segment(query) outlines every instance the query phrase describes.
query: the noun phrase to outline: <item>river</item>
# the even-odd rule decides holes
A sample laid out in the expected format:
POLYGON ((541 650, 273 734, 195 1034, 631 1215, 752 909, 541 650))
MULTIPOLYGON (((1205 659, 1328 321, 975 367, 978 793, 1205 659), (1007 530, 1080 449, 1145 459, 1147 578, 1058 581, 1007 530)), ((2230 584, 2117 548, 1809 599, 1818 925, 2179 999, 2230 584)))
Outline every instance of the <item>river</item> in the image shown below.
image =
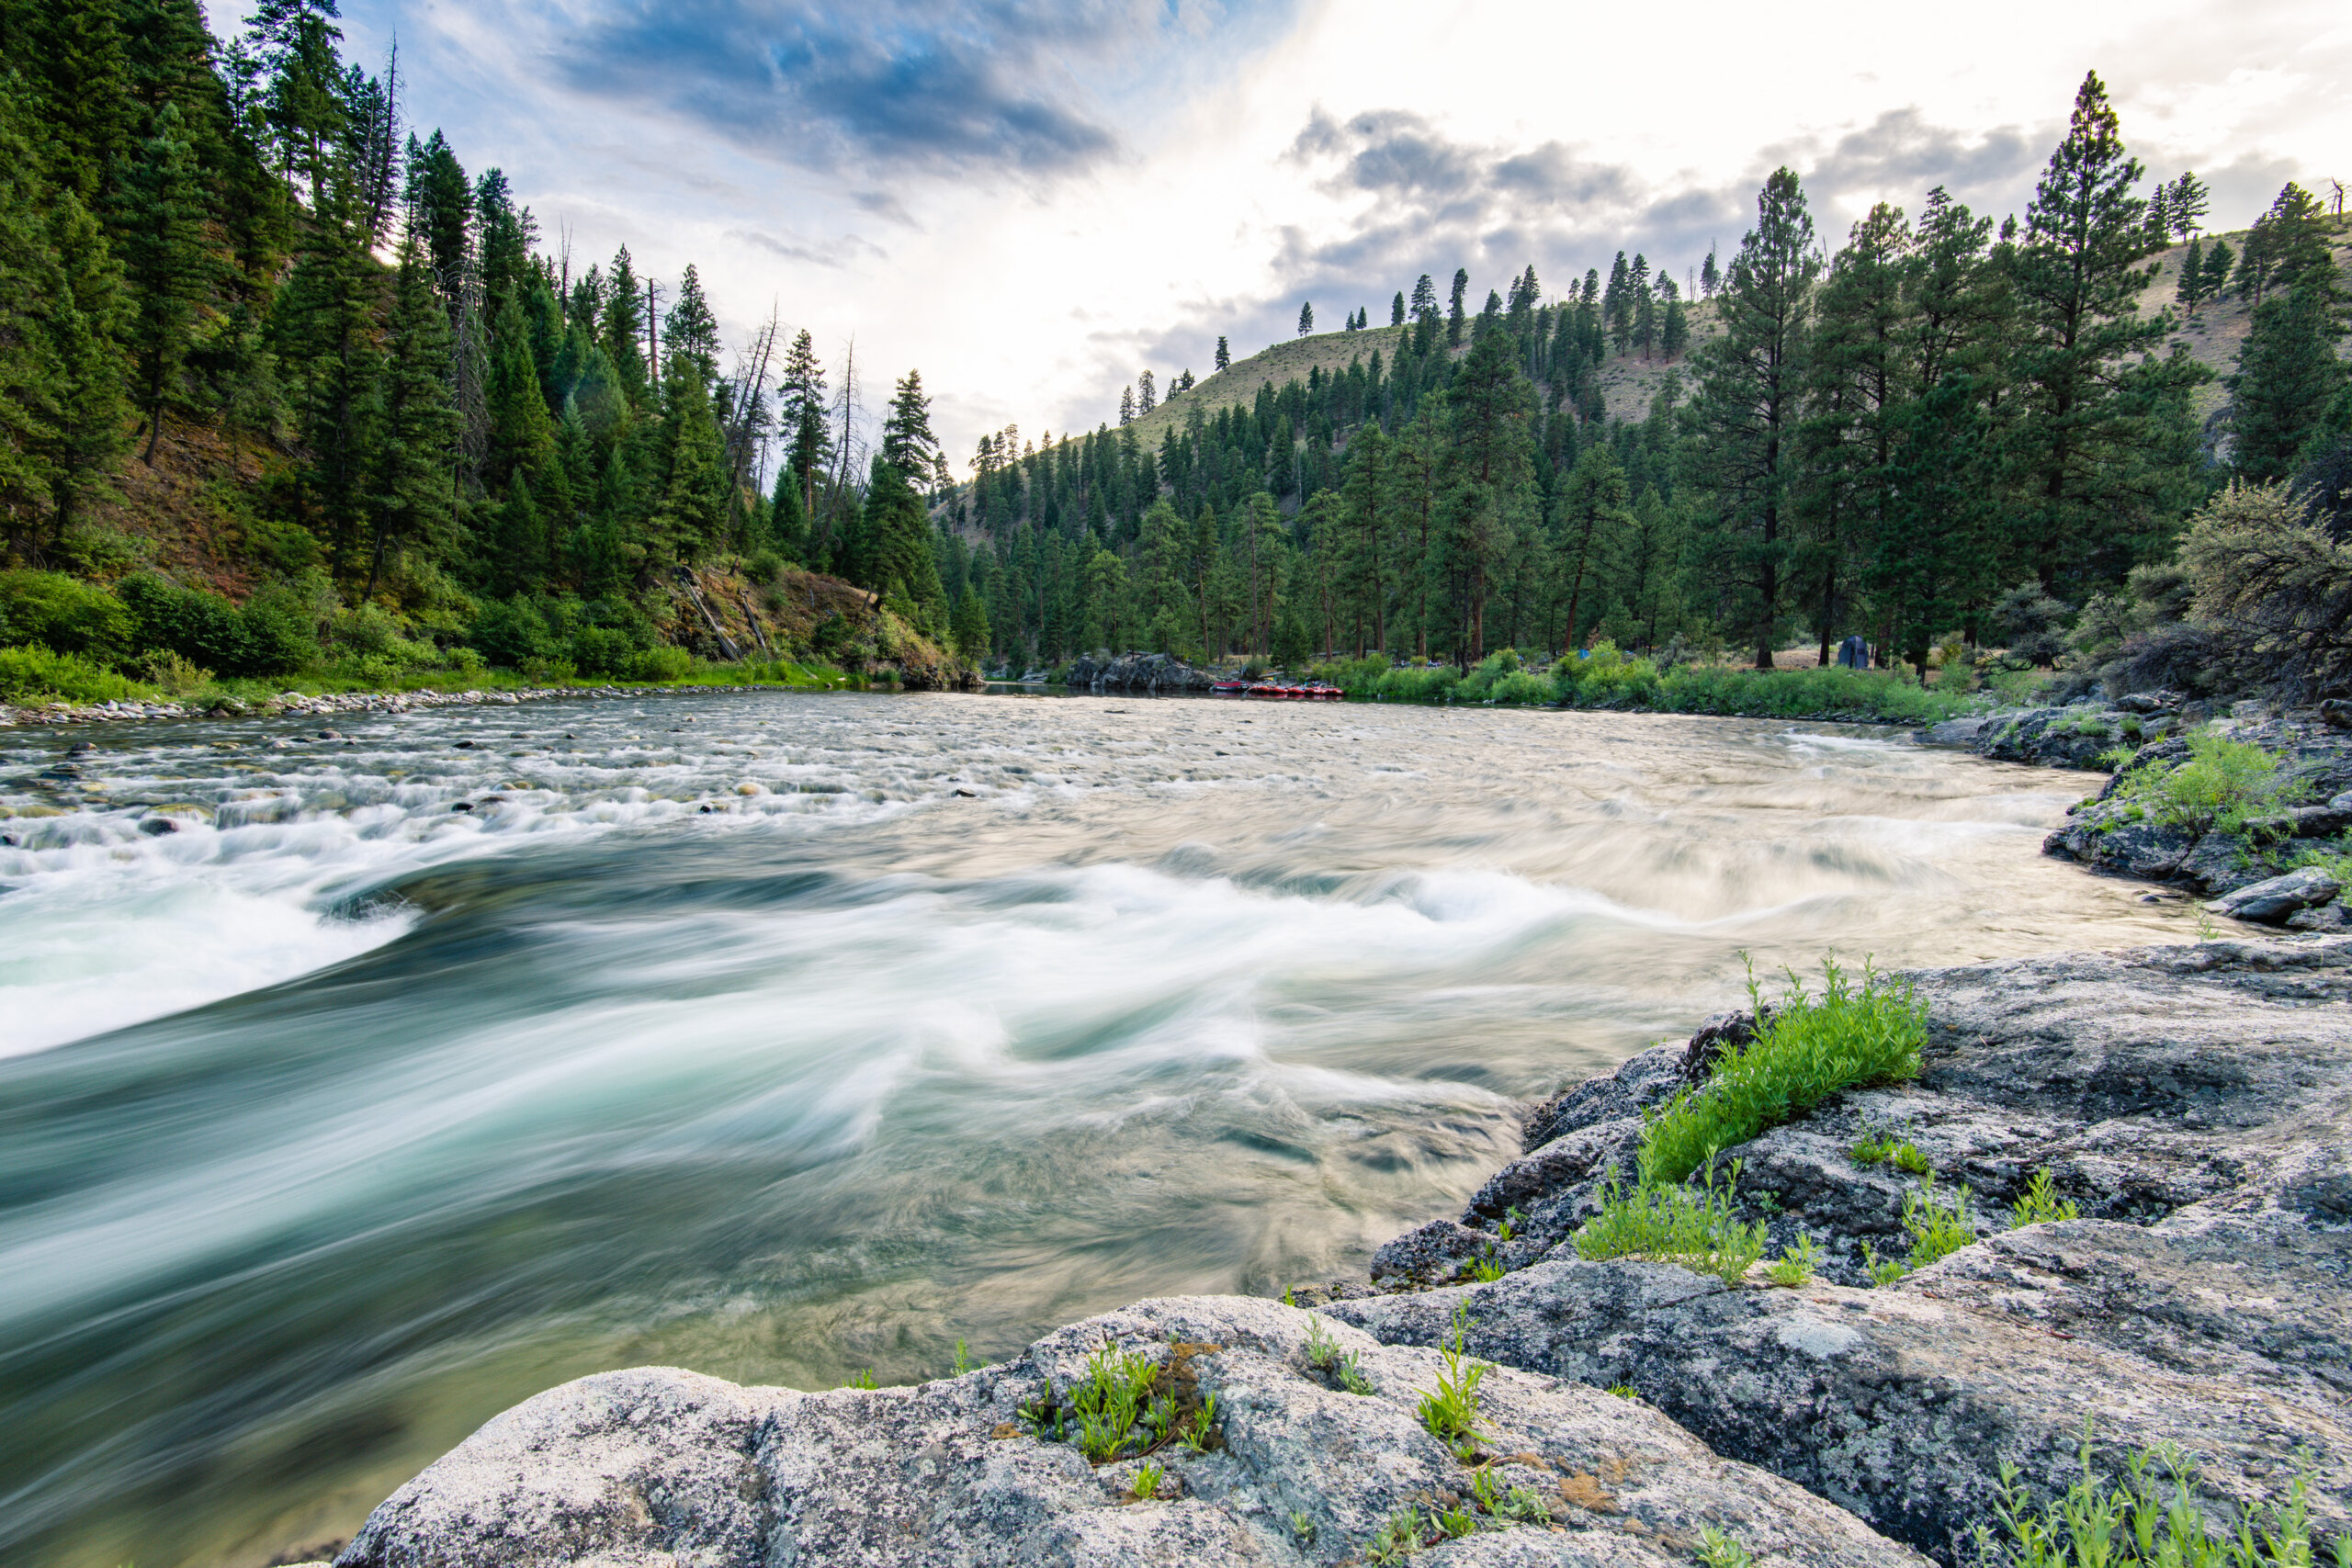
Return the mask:
POLYGON ((1361 1269, 1379 1241, 1453 1208, 1515 1149, 1520 1106, 1738 999, 1743 964, 1815 966, 1826 950, 1895 966, 2195 937, 2188 914, 2036 852, 2087 779, 1920 749, 1890 732, 1710 718, 1279 702, 750 693, 451 708, 411 715, 0 733, 0 1562, 244 1568, 345 1536, 387 1492, 502 1407, 570 1376, 648 1361, 803 1388, 944 1373, 959 1340, 993 1359, 1058 1323, 1152 1293, 1257 1292, 1361 1269))

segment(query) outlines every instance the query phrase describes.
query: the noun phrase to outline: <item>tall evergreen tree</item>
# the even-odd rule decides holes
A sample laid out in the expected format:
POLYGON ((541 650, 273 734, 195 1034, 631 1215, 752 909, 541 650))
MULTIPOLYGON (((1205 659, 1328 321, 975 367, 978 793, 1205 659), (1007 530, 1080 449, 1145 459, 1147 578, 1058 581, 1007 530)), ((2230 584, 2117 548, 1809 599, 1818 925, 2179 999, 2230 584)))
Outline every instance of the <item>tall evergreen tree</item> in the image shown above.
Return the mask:
POLYGON ((1314 317, 1311 301, 1302 303, 1297 327, 1297 335, 1303 337, 1311 333, 1313 330, 1314 317))
POLYGON ((1812 220, 1796 174, 1783 167, 1767 180, 1758 197, 1758 220, 1730 264, 1717 299, 1724 332, 1693 355, 1699 383, 1686 419, 1691 437, 1691 479, 1708 499, 1707 546, 1726 591, 1724 617, 1749 639, 1758 669, 1770 669, 1787 593, 1792 540, 1791 490, 1795 479, 1812 290, 1818 273, 1812 220))
POLYGON ((1231 356, 1227 336, 1220 334, 1217 340, 1214 356, 1216 371, 1221 372, 1228 368, 1231 362, 1231 356))
POLYGON ((403 247, 391 316, 388 324, 371 495, 374 532, 365 598, 373 597, 393 547, 441 546, 455 519, 455 481, 459 419, 452 394, 453 341, 445 310, 430 280, 429 263, 413 239, 403 247))
POLYGON ((121 202, 122 253, 136 307, 130 337, 141 404, 149 425, 145 459, 153 463, 164 414, 190 346, 198 304, 207 292, 209 259, 204 249, 199 179, 176 105, 166 105, 126 179, 121 202))
POLYGON ((2140 164, 2127 154, 2104 86, 2095 73, 2086 77, 2075 100, 2067 136, 2052 156, 2028 212, 2025 234, 2012 264, 2022 335, 2015 363, 2023 400, 2016 428, 2016 454, 2027 493, 2018 518, 2018 546, 2046 590, 2053 593, 2076 579, 2103 549, 2116 543, 2120 518, 2136 513, 2134 468, 2152 436, 2142 401, 2125 394, 2126 361, 2155 349, 2170 330, 2163 315, 2139 316, 2137 299, 2153 276, 2141 201, 2131 193, 2143 175, 2140 164))
POLYGON ((801 492, 801 509, 804 522, 814 521, 818 479, 826 471, 831 454, 831 438, 828 412, 829 406, 825 373, 813 347, 812 334, 806 328, 797 332, 788 349, 779 385, 779 417, 786 446, 786 468, 797 478, 801 492))

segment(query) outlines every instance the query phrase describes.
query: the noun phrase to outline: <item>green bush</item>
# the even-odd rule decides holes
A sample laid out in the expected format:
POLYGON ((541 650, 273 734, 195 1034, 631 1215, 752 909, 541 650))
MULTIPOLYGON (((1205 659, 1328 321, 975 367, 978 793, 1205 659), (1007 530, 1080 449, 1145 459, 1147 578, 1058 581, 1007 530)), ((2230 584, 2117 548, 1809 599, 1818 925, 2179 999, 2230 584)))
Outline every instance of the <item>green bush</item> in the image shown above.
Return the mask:
POLYGON ((1382 679, 1389 672, 1391 666, 1385 658, 1374 656, 1357 660, 1340 660, 1316 665, 1310 671, 1310 677, 1339 687, 1351 695, 1372 695, 1378 692, 1382 679))
POLYGON ((1917 1076, 1926 1035, 1925 1004, 1916 999, 1908 985, 1886 982, 1867 964, 1858 988, 1833 958, 1825 961, 1825 985, 1819 995, 1808 994, 1792 971, 1787 993, 1768 1012, 1752 973, 1747 987, 1760 1023, 1748 1044, 1724 1052, 1706 1083, 1678 1094, 1645 1128, 1641 1169, 1644 1181, 1679 1182, 1712 1158, 1814 1107, 1843 1089, 1897 1081, 1917 1076))
POLYGON ((1454 699, 1464 701, 1485 701, 1490 699, 1498 683, 1524 668, 1524 662, 1515 649, 1506 649, 1487 656, 1462 679, 1453 693, 1454 699))
POLYGON ((130 655, 138 626, 129 610, 110 593, 61 573, 29 570, 0 571, 0 635, 14 642, 39 644, 57 652, 81 655, 102 663, 117 663, 130 655))
POLYGON ((1531 671, 1520 670, 1510 672, 1494 683, 1488 699, 1498 705, 1549 705, 1557 700, 1557 690, 1550 680, 1531 671))
POLYGON ((1438 701, 1448 699, 1463 678, 1452 666, 1391 669, 1380 681, 1377 694, 1385 700, 1438 701))
POLYGON ((2125 775, 2115 797, 2126 807, 2139 806, 2151 820, 2199 836, 2216 829, 2233 833, 2242 830, 2247 818, 2272 813, 2290 802, 2296 792, 2296 780, 2281 772, 2280 759, 2256 746, 2200 731, 2187 738, 2188 757, 2176 762, 2154 761, 2125 775))
POLYGON ((255 594, 243 610, 209 590, 184 587, 154 572, 141 572, 124 579, 116 591, 137 622, 137 641, 141 650, 166 650, 225 676, 266 676, 285 674, 316 662, 319 653, 305 604, 291 589, 273 589, 255 594))
POLYGON ((83 655, 54 650, 35 645, 0 648, 0 697, 18 704, 61 700, 82 703, 150 698, 155 695, 153 689, 130 680, 83 655))
POLYGON ((520 670, 526 661, 544 659, 554 649, 555 637, 544 615, 528 598, 518 594, 509 599, 486 603, 467 638, 493 666, 520 670))
POLYGON ((640 650, 629 656, 625 672, 627 679, 642 682, 672 682, 684 680, 694 672, 695 661, 688 650, 673 646, 664 645, 640 650))

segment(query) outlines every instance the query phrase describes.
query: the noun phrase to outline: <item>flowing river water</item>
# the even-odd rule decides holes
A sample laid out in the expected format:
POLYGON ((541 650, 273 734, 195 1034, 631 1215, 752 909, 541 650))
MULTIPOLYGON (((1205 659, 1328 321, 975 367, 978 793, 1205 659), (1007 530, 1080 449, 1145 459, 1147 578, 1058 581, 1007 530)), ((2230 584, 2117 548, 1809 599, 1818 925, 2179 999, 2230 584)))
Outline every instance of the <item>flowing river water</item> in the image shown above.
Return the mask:
POLYGON ((804 1387, 943 1373, 960 1337, 991 1359, 1058 1323, 1152 1293, 1275 1291, 1352 1269, 1398 1230, 1451 1210, 1515 1149, 1521 1105, 1738 999, 1743 964, 1815 966, 1826 949, 1894 966, 2195 937, 2185 913, 2036 852, 2086 779, 1919 749, 1890 732, 1684 717, 1240 701, 745 694, 555 702, 342 718, 1 734, 0 1020, 0 1562, 245 1567, 345 1536, 382 1495, 500 1408, 565 1378, 643 1362, 804 1387))

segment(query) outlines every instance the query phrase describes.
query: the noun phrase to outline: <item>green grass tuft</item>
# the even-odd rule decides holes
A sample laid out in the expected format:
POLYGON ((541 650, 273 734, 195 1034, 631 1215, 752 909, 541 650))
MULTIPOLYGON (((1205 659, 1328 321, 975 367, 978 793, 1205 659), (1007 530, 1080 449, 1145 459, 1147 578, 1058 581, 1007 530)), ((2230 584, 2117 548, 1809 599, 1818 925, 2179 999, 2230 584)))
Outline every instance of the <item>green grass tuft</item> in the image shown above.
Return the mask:
POLYGON ((1963 1183, 1948 1204, 1939 1197, 1932 1175, 1905 1196, 1902 1225, 1912 1239, 1907 1269, 1915 1270, 1939 1260, 1977 1240, 1970 1210, 1972 1190, 1963 1183))
POLYGON ((2044 1167, 2031 1179, 2024 1193, 2011 1206, 2010 1229, 2018 1229, 2033 1224, 2069 1220, 2079 1217, 2079 1207, 2073 1200, 2056 1200, 2050 1171, 2044 1167))
POLYGON ((1641 1160, 1644 1183, 1682 1181, 1719 1150, 1731 1148, 1822 1103, 1841 1090, 1916 1077, 1926 1036, 1925 1004, 1916 999, 1908 984, 1885 981, 1867 963, 1858 988, 1833 958, 1825 961, 1825 984, 1819 995, 1808 994, 1792 971, 1789 990, 1769 1017, 1751 971, 1748 987, 1751 1003, 1764 1021, 1748 1045, 1725 1053, 1706 1083, 1679 1095, 1647 1124, 1641 1160))
POLYGON ((1603 1187, 1601 1212, 1578 1230, 1573 1241, 1578 1256, 1590 1260, 1630 1258, 1673 1263, 1733 1282, 1763 1254, 1766 1228, 1762 1223, 1742 1223, 1736 1214, 1736 1187, 1740 1163, 1733 1161, 1729 1179, 1719 1186, 1712 1159, 1708 1160, 1702 1186, 1645 1179, 1628 1192, 1613 1179, 1603 1187))

